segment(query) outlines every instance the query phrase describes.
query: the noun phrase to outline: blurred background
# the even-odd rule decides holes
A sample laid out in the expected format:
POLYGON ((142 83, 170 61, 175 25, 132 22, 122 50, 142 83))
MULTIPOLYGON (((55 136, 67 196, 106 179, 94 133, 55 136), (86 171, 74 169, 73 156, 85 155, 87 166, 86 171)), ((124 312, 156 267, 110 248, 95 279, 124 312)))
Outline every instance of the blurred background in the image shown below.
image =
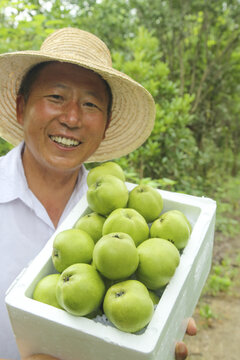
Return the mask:
MULTIPOLYGON (((17 1, 0 0, 0 53, 31 49, 39 49, 42 42, 49 34, 59 28, 73 26, 92 32, 101 38, 111 50, 114 67, 128 74, 148 89, 155 99, 157 112, 155 127, 149 139, 138 149, 129 155, 115 160, 123 167, 128 181, 136 183, 147 183, 161 189, 212 198, 217 201, 217 212, 215 242, 212 269, 194 315, 197 320, 199 331, 197 337, 184 339, 189 345, 189 359, 211 360, 218 359, 238 360, 240 348, 239 342, 240 336, 239 324, 240 320, 239 300, 240 296, 240 244, 239 240, 240 228, 240 76, 240 0, 225 1, 189 0, 113 0, 21 0, 17 1)), ((13 146, 0 138, 0 157, 9 151, 13 146)), ((87 164, 88 169, 97 164, 87 164)))

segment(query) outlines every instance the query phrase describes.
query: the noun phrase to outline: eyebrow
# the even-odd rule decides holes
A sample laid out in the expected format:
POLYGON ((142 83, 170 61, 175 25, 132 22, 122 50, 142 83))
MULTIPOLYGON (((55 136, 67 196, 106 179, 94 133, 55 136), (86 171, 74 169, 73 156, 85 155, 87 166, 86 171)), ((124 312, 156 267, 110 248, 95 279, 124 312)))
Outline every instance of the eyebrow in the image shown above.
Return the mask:
POLYGON ((101 94, 101 93, 93 91, 86 91, 87 94, 92 96, 102 102, 104 102, 104 99, 102 95, 101 94))
MULTIPOLYGON (((102 95, 98 92, 96 92, 91 90, 87 90, 85 91, 87 95, 91 95, 92 96, 98 100, 102 102, 104 102, 104 99, 102 95)), ((54 86, 53 87, 61 88, 62 89, 66 90, 70 88, 69 86, 61 83, 56 83, 52 85, 54 86)), ((107 92, 106 90, 106 94, 107 96, 107 92)))

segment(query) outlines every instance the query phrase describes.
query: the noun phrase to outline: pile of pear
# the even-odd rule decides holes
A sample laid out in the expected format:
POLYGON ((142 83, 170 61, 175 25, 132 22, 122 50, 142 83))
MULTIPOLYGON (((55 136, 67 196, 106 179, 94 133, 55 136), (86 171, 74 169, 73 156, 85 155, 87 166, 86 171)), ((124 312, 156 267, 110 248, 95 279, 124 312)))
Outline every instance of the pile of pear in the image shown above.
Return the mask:
POLYGON ((180 262, 181 252, 187 245, 191 232, 191 225, 184 213, 176 209, 169 209, 164 212, 164 201, 160 191, 149 185, 145 184, 135 185, 132 190, 128 190, 123 169, 117 163, 109 161, 93 168, 89 172, 87 178, 88 189, 87 194, 88 208, 84 215, 81 215, 73 227, 57 234, 53 242, 52 261, 55 272, 44 277, 36 284, 33 294, 33 299, 66 311, 71 315, 92 318, 99 316, 105 316, 111 325, 124 332, 135 333, 145 328, 151 320, 161 295, 173 276, 180 262))

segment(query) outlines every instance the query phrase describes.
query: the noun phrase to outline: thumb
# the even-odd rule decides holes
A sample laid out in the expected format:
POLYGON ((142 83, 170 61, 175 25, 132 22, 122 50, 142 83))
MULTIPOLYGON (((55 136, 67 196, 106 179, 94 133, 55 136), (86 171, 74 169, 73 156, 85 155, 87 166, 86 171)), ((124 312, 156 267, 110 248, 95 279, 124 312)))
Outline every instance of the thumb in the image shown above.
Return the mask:
POLYGON ((177 342, 175 349, 175 359, 178 360, 183 360, 187 358, 188 354, 188 350, 186 345, 182 342, 177 342))

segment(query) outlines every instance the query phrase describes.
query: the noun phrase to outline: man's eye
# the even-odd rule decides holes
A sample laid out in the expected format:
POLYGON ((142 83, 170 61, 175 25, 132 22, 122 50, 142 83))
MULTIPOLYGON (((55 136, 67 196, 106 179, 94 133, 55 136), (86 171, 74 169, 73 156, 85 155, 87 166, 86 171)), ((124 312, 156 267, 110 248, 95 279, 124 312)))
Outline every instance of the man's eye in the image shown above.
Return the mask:
POLYGON ((62 96, 55 94, 50 95, 51 98, 58 100, 62 100, 62 96))
POLYGON ((86 102, 84 105, 88 107, 97 107, 95 104, 90 102, 86 102))

